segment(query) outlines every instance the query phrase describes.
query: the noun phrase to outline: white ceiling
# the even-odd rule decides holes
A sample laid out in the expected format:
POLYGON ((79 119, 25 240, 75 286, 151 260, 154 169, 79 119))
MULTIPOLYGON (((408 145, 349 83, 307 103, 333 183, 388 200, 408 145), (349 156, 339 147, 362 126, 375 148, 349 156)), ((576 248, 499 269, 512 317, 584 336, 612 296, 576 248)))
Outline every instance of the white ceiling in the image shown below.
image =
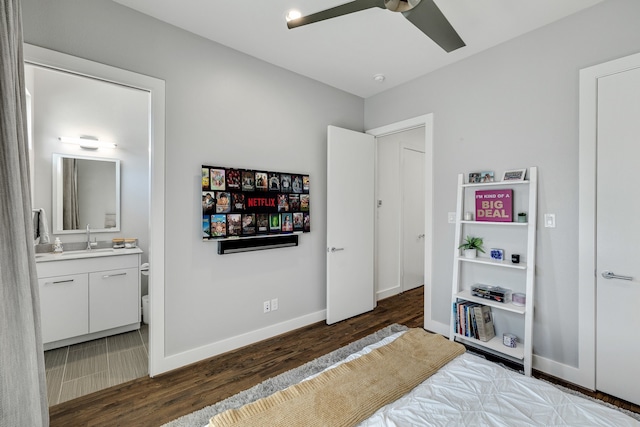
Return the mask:
POLYGON ((367 10, 289 30, 286 25, 285 14, 289 9, 297 8, 305 15, 345 3, 344 0, 113 0, 133 9, 260 59, 364 98, 374 95, 501 43, 594 5, 604 0, 434 0, 468 46, 447 54, 399 13, 377 8, 367 10), (386 78, 382 84, 373 80, 374 74, 384 74, 386 78))

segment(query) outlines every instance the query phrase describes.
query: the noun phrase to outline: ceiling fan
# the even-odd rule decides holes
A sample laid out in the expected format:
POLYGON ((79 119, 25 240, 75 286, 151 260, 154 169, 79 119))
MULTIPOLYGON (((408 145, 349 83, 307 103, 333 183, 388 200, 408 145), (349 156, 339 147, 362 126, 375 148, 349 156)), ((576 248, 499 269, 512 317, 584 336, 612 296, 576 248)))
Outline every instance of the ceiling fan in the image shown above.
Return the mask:
POLYGON ((402 13, 406 18, 444 50, 450 52, 466 45, 433 0, 356 0, 351 2, 312 14, 288 21, 286 26, 290 29, 375 7, 402 13))

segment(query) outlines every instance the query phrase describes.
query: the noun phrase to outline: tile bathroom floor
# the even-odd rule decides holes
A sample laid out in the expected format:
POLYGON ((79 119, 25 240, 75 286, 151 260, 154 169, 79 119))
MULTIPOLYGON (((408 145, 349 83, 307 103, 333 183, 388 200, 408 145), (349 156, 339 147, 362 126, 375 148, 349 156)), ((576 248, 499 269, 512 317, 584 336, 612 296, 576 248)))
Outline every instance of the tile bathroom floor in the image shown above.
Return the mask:
POLYGON ((44 352, 45 361, 48 401, 49 407, 102 389, 148 375, 148 325, 142 324, 141 329, 121 334, 51 350, 44 352))

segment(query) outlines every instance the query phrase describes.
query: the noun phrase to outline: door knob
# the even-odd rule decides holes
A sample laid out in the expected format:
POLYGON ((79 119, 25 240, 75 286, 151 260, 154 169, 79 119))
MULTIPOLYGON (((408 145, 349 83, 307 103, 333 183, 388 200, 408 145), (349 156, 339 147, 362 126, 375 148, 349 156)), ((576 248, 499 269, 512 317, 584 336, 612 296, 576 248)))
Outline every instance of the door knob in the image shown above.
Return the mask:
POLYGON ((345 248, 341 248, 331 247, 330 249, 330 253, 331 252, 343 251, 345 248))
POLYGON ((633 280, 633 277, 629 276, 622 276, 614 274, 612 271, 605 270, 601 274, 603 278, 608 279, 612 279, 629 280, 633 280))
POLYGON ((419 240, 420 238, 424 238, 425 236, 425 234, 419 234, 418 236, 419 240))

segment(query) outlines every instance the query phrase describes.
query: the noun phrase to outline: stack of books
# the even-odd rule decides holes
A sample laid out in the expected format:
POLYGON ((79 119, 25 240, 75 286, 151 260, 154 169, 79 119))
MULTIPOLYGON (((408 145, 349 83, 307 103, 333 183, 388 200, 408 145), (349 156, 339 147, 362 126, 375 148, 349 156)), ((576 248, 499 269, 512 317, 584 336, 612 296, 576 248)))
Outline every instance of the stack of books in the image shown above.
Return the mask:
POLYGON ((454 327, 457 334, 467 337, 477 339, 485 342, 491 340, 495 335, 495 331, 492 318, 491 307, 468 301, 458 301, 453 304, 453 316, 455 324, 454 327))

